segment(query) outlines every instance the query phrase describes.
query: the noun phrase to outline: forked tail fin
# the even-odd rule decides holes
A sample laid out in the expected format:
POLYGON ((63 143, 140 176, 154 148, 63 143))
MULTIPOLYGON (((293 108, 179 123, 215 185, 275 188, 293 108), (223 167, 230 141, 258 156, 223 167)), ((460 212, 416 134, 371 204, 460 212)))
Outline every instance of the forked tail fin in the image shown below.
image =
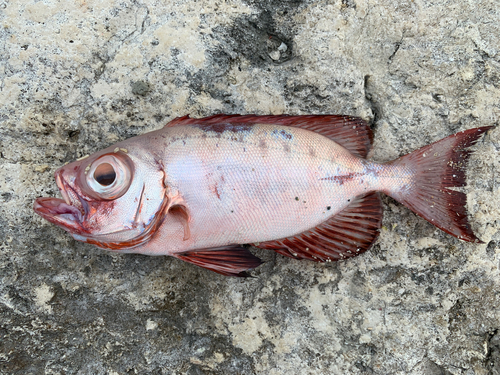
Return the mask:
POLYGON ((388 164, 392 165, 404 174, 413 176, 411 183, 389 189, 383 192, 405 205, 417 214, 444 231, 464 241, 481 242, 474 234, 467 219, 466 202, 466 194, 449 188, 466 186, 466 178, 465 174, 466 162, 471 152, 468 148, 476 142, 492 125, 463 131, 421 148, 388 164))

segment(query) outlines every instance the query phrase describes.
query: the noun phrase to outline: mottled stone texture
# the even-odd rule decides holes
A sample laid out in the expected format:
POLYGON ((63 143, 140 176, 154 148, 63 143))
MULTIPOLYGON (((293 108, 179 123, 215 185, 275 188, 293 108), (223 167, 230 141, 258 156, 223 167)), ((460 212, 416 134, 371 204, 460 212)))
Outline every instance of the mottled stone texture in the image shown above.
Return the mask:
POLYGON ((169 120, 180 115, 204 116, 216 113, 297 114, 343 113, 363 117, 371 123, 375 132, 374 160, 388 161, 432 141, 466 128, 497 124, 500 113, 500 12, 497 0, 325 0, 243 0, 239 1, 141 0, 0 0, 0 373, 7 374, 500 374, 500 171, 500 130, 493 130, 479 143, 468 167, 468 207, 472 224, 484 244, 468 244, 446 235, 386 196, 384 226, 374 249, 359 257, 336 265, 299 262, 268 252, 255 250, 267 262, 249 279, 226 278, 171 258, 113 254, 74 241, 61 230, 36 216, 31 209, 35 197, 58 194, 52 174, 58 166, 128 137, 159 128, 169 120))

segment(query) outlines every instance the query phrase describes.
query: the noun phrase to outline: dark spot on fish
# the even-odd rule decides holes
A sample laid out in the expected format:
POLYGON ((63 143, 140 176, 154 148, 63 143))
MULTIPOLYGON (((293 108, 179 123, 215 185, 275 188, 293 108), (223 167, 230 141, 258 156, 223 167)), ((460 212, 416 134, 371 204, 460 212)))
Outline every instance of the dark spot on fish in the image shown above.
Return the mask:
POLYGON ((331 206, 327 206, 327 210, 330 210, 331 208, 331 206))
POLYGON ((380 176, 379 175, 380 169, 379 170, 376 166, 370 165, 369 166, 365 166, 366 170, 366 174, 370 174, 376 177, 380 176))
POLYGON ((310 147, 309 150, 309 155, 312 157, 316 157, 316 153, 314 149, 315 148, 310 147))
POLYGON ((322 178, 319 180, 329 180, 335 182, 336 182, 340 185, 343 185, 344 183, 352 180, 362 174, 358 173, 349 173, 345 175, 333 176, 322 178))
POLYGON ((217 184, 216 184, 212 186, 211 187, 211 188, 213 192, 217 197, 220 201, 220 198, 221 200, 220 195, 217 184))
POLYGON ((267 145, 264 139, 260 139, 259 142, 259 143, 258 147, 261 148, 267 148, 267 145))
POLYGON ((219 123, 214 124, 193 124, 192 126, 200 129, 206 132, 213 132, 221 134, 227 131, 235 133, 243 132, 247 132, 252 129, 253 125, 241 124, 219 123))
POLYGON ((284 139, 289 140, 293 138, 293 135, 289 133, 282 129, 283 130, 275 130, 271 133, 274 135, 284 139))
POLYGON ((286 152, 290 152, 290 147, 289 145, 285 143, 284 146, 284 151, 286 152))
POLYGON ((233 209, 232 211, 231 209, 231 213, 234 213, 233 209))
POLYGON ((350 202, 351 200, 352 199, 348 199, 347 202, 350 202))
POLYGON ((297 197, 294 198, 296 199, 294 200, 299 201, 299 198, 297 197))

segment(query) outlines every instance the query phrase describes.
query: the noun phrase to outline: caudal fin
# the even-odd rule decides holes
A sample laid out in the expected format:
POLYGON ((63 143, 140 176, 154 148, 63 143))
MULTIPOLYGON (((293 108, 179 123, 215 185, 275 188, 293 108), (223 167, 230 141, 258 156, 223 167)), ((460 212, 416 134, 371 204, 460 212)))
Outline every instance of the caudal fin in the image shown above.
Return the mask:
POLYGON ((474 234, 467 219, 466 202, 466 194, 449 188, 466 186, 465 170, 468 158, 471 152, 468 148, 476 142, 492 125, 463 131, 421 148, 390 163, 399 170, 411 173, 414 177, 409 185, 390 190, 384 192, 405 205, 417 214, 444 231, 464 241, 481 242, 474 234))

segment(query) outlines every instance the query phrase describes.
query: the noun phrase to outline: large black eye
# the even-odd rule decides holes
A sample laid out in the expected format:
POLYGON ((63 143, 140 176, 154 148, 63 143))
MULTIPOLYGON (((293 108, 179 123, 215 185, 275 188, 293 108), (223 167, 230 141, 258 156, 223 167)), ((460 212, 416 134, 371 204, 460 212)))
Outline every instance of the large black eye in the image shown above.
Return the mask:
POLYGON ((80 175, 83 179, 82 186, 89 197, 101 200, 113 200, 118 198, 125 194, 132 183, 134 171, 134 165, 131 159, 123 152, 115 152, 102 155, 92 162, 88 164, 83 162, 80 169, 80 175))
POLYGON ((110 164, 106 163, 101 163, 101 164, 97 166, 94 172, 94 178, 99 184, 103 186, 107 186, 112 185, 116 178, 116 173, 114 169, 110 164))

